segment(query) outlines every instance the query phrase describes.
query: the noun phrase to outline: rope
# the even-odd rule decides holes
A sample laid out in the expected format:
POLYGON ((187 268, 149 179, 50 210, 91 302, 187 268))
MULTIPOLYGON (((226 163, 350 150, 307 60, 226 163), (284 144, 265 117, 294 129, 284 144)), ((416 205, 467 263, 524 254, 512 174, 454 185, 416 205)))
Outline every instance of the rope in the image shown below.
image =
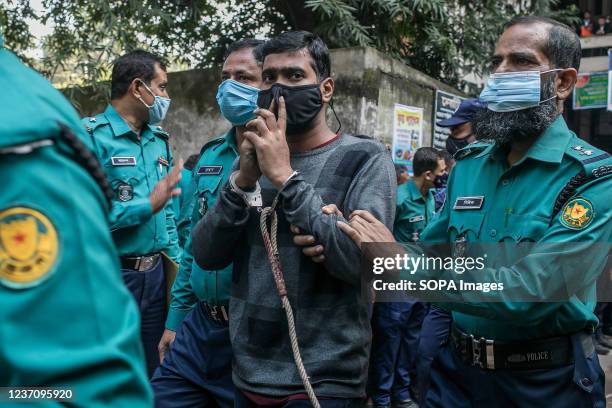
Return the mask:
POLYGON ((271 265, 273 275, 283 308, 286 314, 292 351, 295 362, 301 379, 311 403, 314 408, 321 408, 311 384, 302 360, 295 326, 295 322, 290 302, 288 298, 281 264, 279 256, 277 238, 278 221, 275 209, 278 202, 278 194, 273 201, 272 205, 263 209, 260 218, 260 227, 263 239, 271 265), (270 233, 268 232, 267 221, 271 214, 271 224, 270 233))
POLYGON ((582 169, 580 172, 571 178, 558 195, 555 202, 551 219, 550 224, 552 224, 554 218, 561 209, 574 194, 577 189, 582 185, 589 181, 589 178, 582 169))

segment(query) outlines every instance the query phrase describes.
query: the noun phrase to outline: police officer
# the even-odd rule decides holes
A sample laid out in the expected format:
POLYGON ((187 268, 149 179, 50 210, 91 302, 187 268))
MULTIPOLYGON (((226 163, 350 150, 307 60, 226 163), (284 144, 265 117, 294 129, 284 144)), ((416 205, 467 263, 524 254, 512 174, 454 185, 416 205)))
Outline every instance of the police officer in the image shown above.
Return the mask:
POLYGON ((397 206, 393 232, 398 242, 415 242, 419 240, 419 235, 433 217, 435 210, 434 195, 434 187, 440 184, 439 180, 447 175, 446 166, 442 153, 435 148, 425 147, 416 150, 413 160, 413 177, 397 189, 397 206))
MULTIPOLYGON (((493 251, 528 251, 515 262, 504 263, 504 257, 490 257, 482 270, 462 274, 464 280, 502 284, 504 289, 491 292, 441 291, 436 294, 451 302, 443 306, 453 310, 453 324, 449 341, 434 360, 427 406, 455 407, 476 406, 538 406, 605 407, 604 376, 594 349, 592 335, 599 322, 594 314, 596 277, 604 267, 612 239, 612 207, 610 197, 612 186, 612 159, 610 155, 587 144, 568 129, 562 115, 563 103, 571 94, 576 82, 581 53, 579 38, 569 27, 546 18, 525 16, 510 21, 498 42, 492 60, 495 70, 480 97, 488 106, 473 122, 476 137, 493 141, 474 143, 457 154, 457 164, 450 175, 447 201, 440 214, 420 235, 424 242, 450 242, 455 256, 469 254, 468 243, 497 243, 486 247, 493 251)), ((369 213, 358 211, 352 214, 350 223, 340 227, 357 242, 390 242, 394 238, 369 213)), ((402 274, 403 278, 456 280, 456 271, 419 269, 412 275, 402 274)))
MULTIPOLYGON (((108 218, 110 191, 99 164, 91 151, 91 141, 80 124, 78 116, 66 99, 38 74, 26 67, 5 47, 0 33, 0 81, 3 91, 0 97, 0 173, 5 183, 0 199, 0 328, 0 383, 4 387, 53 387, 58 389, 55 400, 62 398, 64 404, 91 407, 114 406, 147 407, 151 405, 151 393, 147 383, 138 331, 138 310, 120 277, 118 257, 109 232, 108 218)), ((4 403, 28 400, 13 392, 14 401, 7 390, 0 397, 4 403)))
MULTIPOLYGON (((410 393, 410 387, 415 385, 415 378, 411 375, 412 367, 416 357, 416 350, 421 324, 426 311, 426 304, 406 298, 400 301, 386 302, 379 302, 374 305, 372 319, 373 341, 371 353, 370 394, 375 407, 389 407, 393 401, 395 407, 405 407, 416 406, 410 393)), ((396 240, 400 242, 410 242, 417 241, 420 233, 434 216, 434 188, 437 179, 446 175, 445 162, 440 151, 430 147, 424 147, 417 150, 413 158, 413 177, 398 187, 396 214, 393 231, 396 240)))
POLYGON ((473 133, 472 124, 473 119, 476 114, 484 108, 482 104, 477 98, 472 98, 463 100, 458 108, 451 117, 440 121, 436 123, 437 126, 450 128, 450 134, 446 140, 446 149, 452 156, 459 150, 476 141, 476 137, 473 133))
POLYGON ((180 182, 182 162, 171 170, 173 161, 167 133, 157 124, 164 118, 170 103, 166 88, 168 82, 163 61, 151 53, 138 50, 120 57, 114 64, 111 83, 111 102, 103 113, 83 120, 94 144, 97 155, 104 168, 114 193, 111 215, 111 230, 121 258, 122 276, 127 286, 139 304, 141 319, 141 333, 149 376, 159 364, 157 346, 162 335, 166 313, 166 278, 163 272, 169 273, 173 262, 178 262, 180 254, 171 198, 181 193, 175 186, 180 182))
MULTIPOLYGON (((188 234, 183 257, 177 278, 173 286, 170 306, 164 334, 159 345, 161 363, 152 380, 157 406, 166 407, 233 406, 234 390, 231 375, 232 352, 229 334, 228 317, 229 292, 231 285, 232 264, 221 270, 203 270, 193 260, 190 231, 188 234)), ((222 70, 222 83, 219 87, 217 98, 222 114, 233 126, 226 134, 205 144, 192 174, 193 194, 183 208, 190 207, 189 215, 178 223, 188 223, 188 230, 195 225, 215 201, 228 177, 234 161, 238 155, 237 145, 243 141, 244 124, 252 119, 261 80, 261 56, 257 47, 264 41, 248 39, 235 42, 228 48, 222 70)))

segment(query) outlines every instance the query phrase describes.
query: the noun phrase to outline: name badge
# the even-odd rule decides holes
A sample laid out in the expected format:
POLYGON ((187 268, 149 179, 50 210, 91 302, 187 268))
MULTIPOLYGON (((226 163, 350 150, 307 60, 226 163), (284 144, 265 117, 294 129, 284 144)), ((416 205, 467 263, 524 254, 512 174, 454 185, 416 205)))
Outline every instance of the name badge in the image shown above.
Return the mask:
POLYGON ((479 209, 483 206, 484 196, 472 196, 470 197, 458 197, 454 205, 453 209, 466 210, 474 210, 479 209))
POLYGON ((113 166, 134 166, 136 165, 136 161, 135 157, 111 157, 111 162, 113 166))
POLYGON ((197 174, 200 175, 219 175, 224 167, 220 165, 213 165, 211 166, 202 166, 198 169, 197 174))
POLYGON ((409 222, 412 223, 420 221, 422 221, 426 218, 422 215, 418 216, 417 216, 409 218, 409 222))

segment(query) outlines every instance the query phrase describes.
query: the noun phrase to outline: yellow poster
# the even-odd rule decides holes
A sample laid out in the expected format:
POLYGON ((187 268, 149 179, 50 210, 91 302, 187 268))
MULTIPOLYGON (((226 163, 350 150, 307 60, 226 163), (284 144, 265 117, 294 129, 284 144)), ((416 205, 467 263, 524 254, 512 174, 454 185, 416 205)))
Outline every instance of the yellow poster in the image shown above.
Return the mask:
POLYGON ((392 148, 393 159, 395 163, 406 165, 410 174, 412 174, 412 158, 416 150, 422 146, 423 120, 423 108, 413 107, 399 104, 395 104, 394 109, 393 141, 392 148))

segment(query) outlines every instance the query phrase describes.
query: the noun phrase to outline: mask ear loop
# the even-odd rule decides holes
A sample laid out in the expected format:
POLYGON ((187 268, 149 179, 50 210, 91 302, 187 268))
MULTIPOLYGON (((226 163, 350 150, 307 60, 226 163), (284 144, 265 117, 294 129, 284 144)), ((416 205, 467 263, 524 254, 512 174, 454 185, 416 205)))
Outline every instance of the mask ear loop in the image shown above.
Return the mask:
MULTIPOLYGON (((541 74, 546 74, 551 72, 555 72, 555 75, 557 75, 556 71, 560 71, 564 69, 558 68, 556 69, 552 69, 545 71, 541 72, 541 74)), ((553 95, 553 96, 545 100, 539 102, 539 105, 546 102, 551 100, 557 98, 557 95, 553 95)))
POLYGON ((339 125, 337 131, 334 133, 338 134, 342 128, 342 124, 334 108, 333 100, 334 99, 330 100, 330 107, 338 124, 339 125))
MULTIPOLYGON (((146 88, 146 89, 154 98, 154 102, 156 96, 144 82, 140 79, 137 80, 146 88)), ((136 97, 149 109, 150 109, 155 105, 153 104, 149 106, 145 101, 144 103, 144 101, 140 95, 139 97, 136 97)))

